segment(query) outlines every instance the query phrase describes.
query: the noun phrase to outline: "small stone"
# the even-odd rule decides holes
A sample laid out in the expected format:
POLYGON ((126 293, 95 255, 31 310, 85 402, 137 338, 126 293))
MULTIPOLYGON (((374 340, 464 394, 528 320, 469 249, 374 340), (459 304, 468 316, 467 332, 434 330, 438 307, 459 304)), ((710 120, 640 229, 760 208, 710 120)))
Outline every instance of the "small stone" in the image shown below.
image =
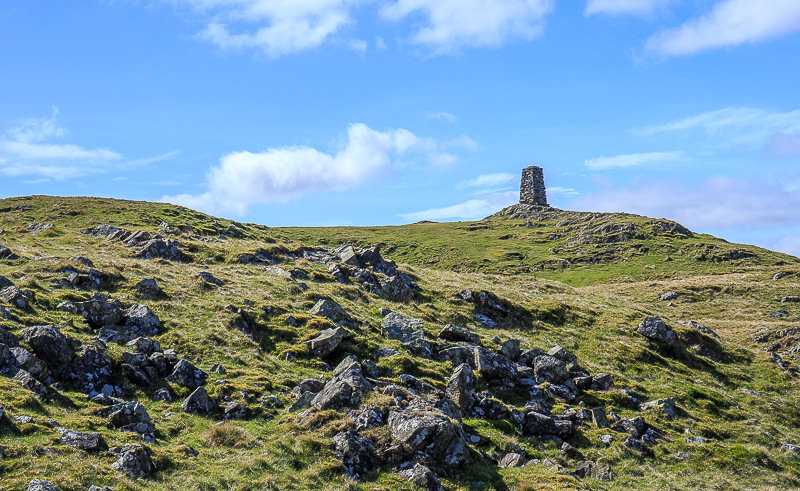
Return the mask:
POLYGON ((524 455, 520 453, 513 453, 513 452, 505 455, 500 461, 498 466, 502 468, 507 468, 520 467, 525 465, 528 461, 524 455))
POLYGON ((613 442, 613 436, 608 434, 605 434, 600 437, 602 443, 608 446, 609 445, 613 442))
POLYGON ((661 301, 671 301, 676 299, 681 295, 677 292, 673 291, 669 291, 663 293, 659 295, 658 300, 661 301))
POLYGON ((784 296, 781 300, 782 303, 795 303, 800 302, 800 296, 784 296))
POLYGON ((610 427, 606 414, 605 409, 601 407, 591 410, 592 421, 596 427, 601 429, 610 427))

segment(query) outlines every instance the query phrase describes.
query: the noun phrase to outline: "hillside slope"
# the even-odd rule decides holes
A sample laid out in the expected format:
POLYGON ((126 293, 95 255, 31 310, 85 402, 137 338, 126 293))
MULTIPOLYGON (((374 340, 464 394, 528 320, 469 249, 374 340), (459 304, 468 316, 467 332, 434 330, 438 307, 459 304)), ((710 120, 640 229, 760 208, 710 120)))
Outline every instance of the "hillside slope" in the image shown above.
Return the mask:
POLYGON ((44 479, 64 489, 86 489, 91 485, 122 489, 412 489, 419 485, 452 489, 799 487, 800 422, 796 356, 800 318, 800 262, 794 257, 694 233, 672 222, 622 214, 594 214, 514 207, 479 222, 406 225, 401 227, 277 228, 232 222, 171 205, 104 199, 34 196, 0 201, 0 481, 5 489, 25 489, 32 479, 44 479))

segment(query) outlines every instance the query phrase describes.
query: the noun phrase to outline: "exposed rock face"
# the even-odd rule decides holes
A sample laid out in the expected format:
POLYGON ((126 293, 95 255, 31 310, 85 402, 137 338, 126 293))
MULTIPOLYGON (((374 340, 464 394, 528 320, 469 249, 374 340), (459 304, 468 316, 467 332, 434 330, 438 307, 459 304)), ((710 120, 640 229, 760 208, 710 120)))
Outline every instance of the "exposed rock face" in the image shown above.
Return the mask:
POLYGON ((470 460, 463 431, 455 424, 442 411, 419 409, 410 407, 405 410, 395 410, 390 412, 388 422, 393 440, 409 446, 413 451, 423 452, 439 462, 449 465, 458 465, 466 463, 470 460))
POLYGON ((160 258, 182 262, 188 262, 191 258, 181 250, 182 244, 174 239, 156 238, 148 241, 136 255, 141 258, 146 259, 151 259, 160 258))
POLYGON ((447 383, 446 395, 464 412, 469 411, 472 405, 474 390, 475 390, 476 380, 474 373, 468 364, 464 363, 457 367, 447 383))
POLYGON ((673 347, 677 342, 677 336, 670 326, 666 324, 657 316, 648 316, 640 323, 637 332, 642 335, 658 343, 673 347))
POLYGON ((28 344, 37 356, 49 362, 58 366, 67 365, 73 358, 73 353, 66 339, 56 327, 51 325, 44 325, 27 328, 22 331, 23 341, 28 344))
POLYGON ((432 349, 430 345, 424 338, 423 324, 421 320, 413 318, 407 318, 399 314, 393 312, 385 316, 381 324, 381 333, 384 338, 395 339, 401 341, 406 348, 415 355, 430 359, 432 355, 432 349))
POLYGON ((548 206, 545 186, 542 168, 537 166, 530 166, 523 169, 520 187, 520 203, 533 205, 548 206))
POLYGON ((335 450, 342 462, 346 474, 355 479, 362 479, 367 472, 373 468, 375 464, 375 460, 371 442, 366 438, 354 432, 339 432, 333 439, 335 450))
POLYGON ((371 385, 362 374, 360 362, 353 356, 348 356, 336 368, 332 377, 312 400, 311 405, 318 410, 339 409, 346 407, 358 407, 363 396, 371 389, 371 385))
POLYGON ((63 430, 61 433, 60 442, 65 445, 78 449, 88 451, 97 451, 105 449, 106 445, 100 433, 96 432, 81 432, 69 430, 63 430))
POLYGON ((138 444, 127 444, 120 448, 115 448, 115 453, 118 453, 118 460, 112 464, 113 468, 128 475, 132 478, 137 479, 145 477, 154 473, 156 469, 149 455, 147 448, 138 444))

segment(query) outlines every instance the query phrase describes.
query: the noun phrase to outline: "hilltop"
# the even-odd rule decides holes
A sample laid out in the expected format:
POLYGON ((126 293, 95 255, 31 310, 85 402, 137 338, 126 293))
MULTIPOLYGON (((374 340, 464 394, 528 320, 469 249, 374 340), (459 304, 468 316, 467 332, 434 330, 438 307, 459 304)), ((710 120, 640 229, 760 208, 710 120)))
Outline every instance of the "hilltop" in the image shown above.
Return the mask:
POLYGON ((800 486, 800 426, 796 351, 800 311, 800 258, 693 232, 676 222, 633 215, 573 212, 532 204, 517 204, 480 221, 377 227, 296 228, 237 223, 174 205, 106 199, 34 196, 0 200, 0 480, 7 489, 25 489, 34 478, 46 480, 62 489, 86 489, 91 485, 122 489, 413 489, 417 484, 430 489, 657 488, 800 486))

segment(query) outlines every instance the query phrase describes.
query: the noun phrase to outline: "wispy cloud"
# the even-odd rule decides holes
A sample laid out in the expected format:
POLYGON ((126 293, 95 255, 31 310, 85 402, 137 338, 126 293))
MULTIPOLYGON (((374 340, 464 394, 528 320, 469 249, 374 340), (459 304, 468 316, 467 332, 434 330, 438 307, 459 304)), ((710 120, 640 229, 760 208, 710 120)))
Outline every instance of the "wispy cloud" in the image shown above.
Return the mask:
POLYGON ((655 163, 683 160, 687 157, 683 151, 672 151, 668 152, 654 152, 644 153, 626 154, 608 157, 599 157, 585 160, 583 165, 592 170, 601 170, 619 168, 624 168, 655 163))
POLYGON ((694 184, 660 181, 638 184, 634 186, 586 194, 571 203, 579 209, 611 212, 618 211, 631 212, 653 217, 664 217, 676 220, 692 228, 718 229, 727 228, 761 229, 770 227, 800 224, 800 216, 797 212, 800 207, 800 194, 774 182, 763 182, 758 179, 737 179, 720 176, 707 179, 694 184))
POLYGON ((662 31, 651 37, 646 43, 646 50, 665 56, 676 56, 689 55, 711 49, 758 42, 788 34, 800 30, 800 3, 796 0, 724 0, 717 3, 707 15, 689 20, 679 27, 662 31))
POLYGON ((510 191, 503 193, 493 194, 480 199, 474 199, 453 205, 439 208, 433 208, 421 211, 403 214, 399 215, 403 218, 410 221, 431 220, 461 219, 465 220, 478 219, 492 214, 507 206, 511 205, 518 201, 519 197, 519 193, 515 191, 510 191))
POLYGON ((314 192, 351 189, 390 173, 399 166, 418 161, 432 165, 450 164, 458 157, 442 150, 443 144, 434 139, 418 137, 404 128, 380 132, 359 123, 348 126, 347 143, 336 153, 325 153, 313 148, 304 146, 272 148, 258 153, 244 151, 229 153, 207 174, 207 191, 197 195, 187 194, 164 196, 161 200, 209 211, 220 211, 243 215, 250 205, 284 201, 314 192))
POLYGON ((574 188, 555 186, 547 187, 546 191, 548 195, 548 199, 551 201, 557 198, 573 198, 581 194, 578 190, 574 188))
POLYGON ((496 186, 508 183, 515 179, 514 175, 507 173, 495 173, 493 174, 484 174, 472 179, 462 181, 455 186, 459 189, 478 187, 489 187, 496 186))
POLYGON ((542 35, 545 17, 553 10, 554 4, 553 0, 494 0, 490 2, 483 0, 438 0, 434 2, 426 0, 397 0, 384 6, 381 10, 383 17, 394 21, 398 21, 419 15, 426 20, 421 27, 412 34, 411 43, 430 48, 434 54, 456 53, 461 47, 476 46, 498 46, 513 40, 529 40, 542 35))
POLYGON ((587 16, 601 14, 615 16, 627 15, 651 18, 655 16, 659 11, 664 10, 676 0, 588 0, 584 13, 587 16))
POLYGON ((429 112, 424 116, 429 119, 442 120, 450 123, 454 123, 458 120, 456 116, 450 113, 446 112, 429 112))

